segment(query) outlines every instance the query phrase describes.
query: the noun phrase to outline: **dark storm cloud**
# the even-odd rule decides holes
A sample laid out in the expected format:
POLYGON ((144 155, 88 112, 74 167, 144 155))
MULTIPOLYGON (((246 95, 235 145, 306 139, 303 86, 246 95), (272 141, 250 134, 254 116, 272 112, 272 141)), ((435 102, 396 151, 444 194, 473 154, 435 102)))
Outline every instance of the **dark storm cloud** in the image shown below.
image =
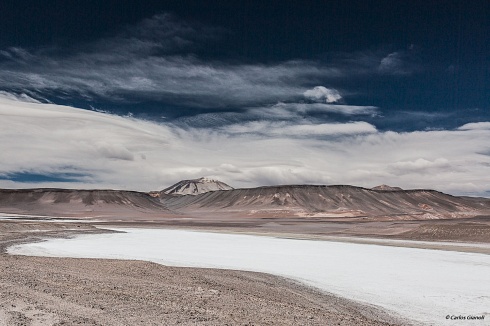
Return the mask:
POLYGON ((150 100, 199 108, 238 107, 301 100, 305 98, 335 102, 342 99, 342 92, 330 87, 318 86, 325 82, 332 84, 337 80, 352 78, 360 74, 376 74, 379 68, 385 74, 398 74, 403 64, 402 57, 397 55, 395 62, 382 51, 344 60, 335 59, 331 62, 300 60, 292 60, 266 64, 262 63, 243 63, 206 60, 199 58, 195 53, 201 46, 216 46, 225 30, 194 23, 188 23, 168 14, 162 14, 144 20, 135 26, 129 26, 115 36, 67 49, 47 49, 29 50, 18 48, 3 49, 0 53, 4 60, 0 64, 0 86, 5 89, 42 94, 60 94, 88 99, 100 98, 117 102, 150 100))

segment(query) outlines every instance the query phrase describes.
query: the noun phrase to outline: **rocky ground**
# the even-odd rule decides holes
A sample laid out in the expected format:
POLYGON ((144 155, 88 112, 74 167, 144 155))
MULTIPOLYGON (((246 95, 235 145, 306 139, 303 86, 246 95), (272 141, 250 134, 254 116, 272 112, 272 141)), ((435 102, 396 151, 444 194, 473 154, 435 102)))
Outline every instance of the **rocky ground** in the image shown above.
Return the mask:
POLYGON ((0 325, 399 325, 403 323, 372 307, 360 305, 344 299, 316 291, 285 279, 260 273, 206 269, 168 267, 148 262, 132 261, 12 256, 5 254, 5 248, 11 244, 34 240, 47 236, 67 236, 82 232, 100 232, 91 225, 74 223, 0 221, 0 325))

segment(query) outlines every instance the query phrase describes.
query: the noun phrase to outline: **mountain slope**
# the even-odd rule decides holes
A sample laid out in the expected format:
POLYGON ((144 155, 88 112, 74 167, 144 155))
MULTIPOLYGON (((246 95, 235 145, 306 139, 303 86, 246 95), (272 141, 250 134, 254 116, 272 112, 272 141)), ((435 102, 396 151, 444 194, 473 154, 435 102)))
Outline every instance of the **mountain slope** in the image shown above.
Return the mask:
POLYGON ((152 214, 171 213, 165 205, 147 194, 133 191, 113 190, 82 190, 60 189, 41 189, 22 189, 18 190, 0 189, 0 212, 6 213, 25 214, 43 215, 50 216, 84 216, 88 217, 99 216, 135 216, 139 214, 152 214))
POLYGON ((482 199, 476 200, 463 197, 456 197, 432 190, 375 190, 351 186, 326 186, 292 185, 218 191, 192 196, 165 196, 160 199, 169 209, 185 212, 223 212, 249 214, 273 214, 286 216, 376 217, 381 217, 387 219, 431 219, 473 216, 490 211, 490 199, 482 199))
POLYGON ((59 217, 107 217, 112 219, 157 220, 163 217, 177 217, 185 215, 196 217, 203 216, 215 216, 219 214, 231 214, 240 218, 249 216, 266 217, 339 218, 371 218, 379 220, 419 220, 469 217, 481 215, 490 215, 490 198, 456 197, 432 190, 376 190, 350 186, 327 186, 293 185, 210 191, 195 195, 171 195, 160 192, 157 199, 146 193, 116 190, 25 189, 19 190, 0 190, 0 213, 25 214, 59 217))
POLYGON ((213 191, 222 190, 230 190, 234 188, 220 181, 206 178, 202 177, 203 178, 188 180, 183 180, 161 191, 160 193, 171 195, 195 195, 213 191))

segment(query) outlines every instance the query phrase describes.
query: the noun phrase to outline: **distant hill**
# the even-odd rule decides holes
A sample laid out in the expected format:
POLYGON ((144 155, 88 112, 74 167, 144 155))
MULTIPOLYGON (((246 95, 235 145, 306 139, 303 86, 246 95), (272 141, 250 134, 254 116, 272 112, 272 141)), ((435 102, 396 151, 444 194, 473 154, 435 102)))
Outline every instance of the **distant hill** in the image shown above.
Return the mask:
POLYGON ((158 200, 153 198, 147 194, 133 191, 113 190, 85 190, 63 189, 52 189, 40 188, 38 189, 22 189, 16 190, 0 189, 0 212, 4 213, 27 214, 49 216, 84 217, 102 217, 106 216, 125 217, 135 217, 143 215, 152 215, 172 214, 165 205, 158 200))
POLYGON ((195 214, 208 212, 219 213, 225 212, 246 215, 302 216, 347 217, 377 217, 381 219, 433 219, 467 217, 490 211, 490 199, 480 198, 457 197, 432 190, 400 190, 396 191, 376 190, 344 185, 333 186, 291 185, 289 186, 274 186, 211 192, 193 196, 164 197, 160 200, 170 209, 182 212, 195 214))
POLYGON ((218 180, 202 179, 183 181, 161 192, 148 193, 119 190, 24 189, 16 190, 0 189, 0 213, 35 215, 58 217, 84 217, 157 221, 167 217, 178 218, 184 216, 215 216, 219 214, 232 215, 239 219, 245 219, 250 216, 260 217, 311 218, 354 220, 364 219, 385 220, 418 220, 474 217, 480 215, 490 215, 490 199, 453 196, 432 190, 388 190, 370 189, 345 185, 329 186, 297 185, 274 186, 240 189, 234 189, 218 180))
POLYGON ((225 183, 218 180, 209 179, 209 178, 202 177, 198 179, 187 180, 183 180, 159 192, 170 195, 196 195, 213 191, 222 190, 229 190, 234 189, 225 183))

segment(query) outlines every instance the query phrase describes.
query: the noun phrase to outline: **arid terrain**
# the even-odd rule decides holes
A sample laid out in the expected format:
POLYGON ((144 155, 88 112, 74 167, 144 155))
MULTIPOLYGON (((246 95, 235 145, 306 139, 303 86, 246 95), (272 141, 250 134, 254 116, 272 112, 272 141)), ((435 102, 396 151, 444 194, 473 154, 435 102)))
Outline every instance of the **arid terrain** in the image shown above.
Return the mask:
POLYGON ((292 281, 267 274, 209 269, 168 267, 148 262, 98 259, 50 258, 7 255, 5 251, 9 245, 40 240, 46 237, 64 237, 82 233, 107 232, 100 229, 106 227, 182 228, 231 233, 243 233, 292 238, 318 239, 472 252, 490 254, 488 247, 479 244, 490 243, 490 200, 485 198, 456 197, 430 190, 403 190, 392 188, 369 189, 349 186, 279 186, 247 189, 218 190, 199 194, 171 195, 161 192, 146 193, 110 190, 76 190, 52 189, 0 190, 0 242, 2 253, 0 257, 0 325, 196 325, 400 325, 409 323, 373 307, 363 305, 300 285, 292 281), (396 240, 415 240, 401 243, 396 240))
POLYGON ((2 252, 0 256, 0 325, 229 325, 399 325, 403 323, 372 307, 363 306, 347 300, 316 291, 285 279, 260 273, 207 269, 167 267, 152 263, 140 261, 30 257, 8 255, 3 252, 8 245, 49 236, 62 237, 78 233, 101 232, 88 224, 14 221, 1 221, 0 226, 0 240, 2 252))

